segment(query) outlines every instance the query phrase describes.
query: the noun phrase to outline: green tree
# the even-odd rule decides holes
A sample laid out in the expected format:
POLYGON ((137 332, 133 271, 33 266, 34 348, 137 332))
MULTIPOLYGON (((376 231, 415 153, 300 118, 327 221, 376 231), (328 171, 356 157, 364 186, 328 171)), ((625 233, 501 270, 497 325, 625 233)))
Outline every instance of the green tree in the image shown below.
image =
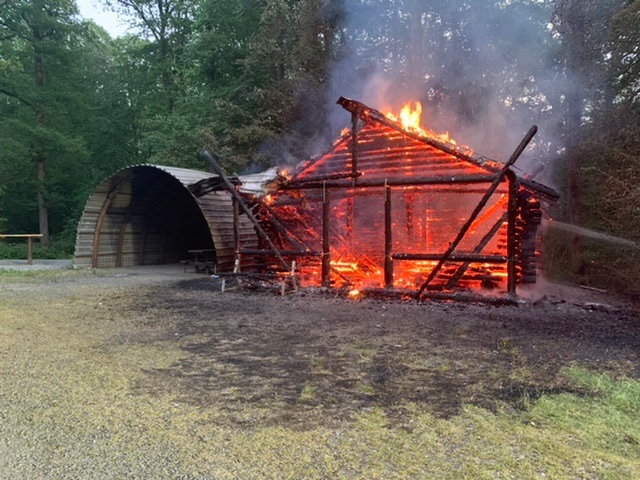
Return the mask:
MULTIPOLYGON (((0 36, 2 52, 2 77, 0 81, 0 91, 8 98, 4 106, 14 113, 11 119, 14 132, 22 137, 22 145, 35 168, 37 181, 35 190, 37 201, 39 228, 44 246, 49 245, 49 215, 47 169, 52 156, 64 152, 70 153, 80 148, 74 138, 60 134, 52 120, 57 103, 61 100, 61 92, 53 74, 54 70, 63 68, 66 54, 65 43, 71 32, 73 17, 76 13, 75 4, 67 0, 46 1, 40 0, 6 1, 2 5, 3 15, 0 19, 0 36)), ((26 172, 22 171, 18 178, 24 178, 26 172)))
POLYGON ((47 244, 50 236, 63 234, 73 237, 77 219, 90 192, 98 181, 122 166, 140 161, 138 155, 138 138, 133 109, 129 109, 131 89, 126 88, 125 75, 118 68, 118 51, 105 31, 90 22, 82 24, 76 19, 74 3, 33 2, 13 3, 1 20, 0 63, 0 187, 5 189, 3 212, 7 219, 7 228, 19 232, 32 232, 38 228, 45 235, 43 244, 47 244))
MULTIPOLYGON (((638 241, 637 206, 640 194, 636 179, 640 173, 639 145, 640 121, 639 101, 640 81, 637 54, 640 39, 636 25, 640 9, 640 1, 610 0, 603 2, 581 2, 563 0, 558 2, 554 22, 562 41, 560 56, 564 66, 576 79, 575 94, 571 97, 563 130, 571 140, 566 142, 567 148, 561 164, 561 173, 565 188, 566 216, 570 222, 638 241)), ((572 260, 565 268, 565 273, 582 282, 594 283, 607 288, 640 290, 640 276, 637 272, 638 252, 620 250, 611 245, 589 242, 578 236, 572 236, 568 255, 572 260)))

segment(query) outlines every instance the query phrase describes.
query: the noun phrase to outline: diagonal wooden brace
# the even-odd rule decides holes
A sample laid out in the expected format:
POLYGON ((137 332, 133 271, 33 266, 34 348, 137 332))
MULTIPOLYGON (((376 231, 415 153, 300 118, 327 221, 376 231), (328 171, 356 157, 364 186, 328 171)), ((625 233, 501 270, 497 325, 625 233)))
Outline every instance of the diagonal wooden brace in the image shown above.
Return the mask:
POLYGON ((537 126, 533 125, 525 136, 509 159, 497 175, 487 191, 474 210, 446 251, 431 272, 428 277, 418 290, 415 297, 419 299, 424 291, 450 257, 473 223, 500 184, 508 174, 510 168, 520 156, 533 137, 537 132, 537 126))
POLYGON ((253 224, 258 232, 267 242, 275 254, 286 271, 291 271, 291 267, 283 258, 276 246, 255 217, 244 201, 237 192, 234 186, 230 181, 224 172, 207 149, 203 149, 201 154, 211 165, 215 173, 222 179, 231 195, 253 224))

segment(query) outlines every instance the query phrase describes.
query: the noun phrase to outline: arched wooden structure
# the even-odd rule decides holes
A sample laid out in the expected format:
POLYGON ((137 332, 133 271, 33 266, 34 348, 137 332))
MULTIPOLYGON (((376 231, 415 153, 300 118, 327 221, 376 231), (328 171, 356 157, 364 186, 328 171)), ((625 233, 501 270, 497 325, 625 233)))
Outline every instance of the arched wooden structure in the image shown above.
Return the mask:
MULTIPOLYGON (((139 165, 126 168, 106 179, 98 185, 86 204, 78 227, 75 251, 75 265, 79 267, 102 268, 176 263, 189 257, 188 250, 199 249, 215 249, 220 271, 233 270, 234 254, 233 209, 231 196, 225 190, 204 192, 195 185, 212 177, 210 173, 180 168, 155 165, 139 165)), ((245 217, 241 216, 239 233, 243 244, 254 245, 257 240, 253 226, 245 217)))

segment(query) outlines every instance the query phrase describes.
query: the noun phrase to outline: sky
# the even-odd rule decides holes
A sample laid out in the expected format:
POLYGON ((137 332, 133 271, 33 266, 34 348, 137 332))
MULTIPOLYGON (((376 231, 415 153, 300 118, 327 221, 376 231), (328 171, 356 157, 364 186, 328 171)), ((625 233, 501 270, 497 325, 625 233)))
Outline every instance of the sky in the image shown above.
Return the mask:
POLYGON ((127 27, 124 22, 120 21, 114 12, 104 10, 101 3, 97 0, 76 0, 81 16, 86 19, 91 19, 97 24, 104 28, 113 38, 124 35, 126 33, 127 27))

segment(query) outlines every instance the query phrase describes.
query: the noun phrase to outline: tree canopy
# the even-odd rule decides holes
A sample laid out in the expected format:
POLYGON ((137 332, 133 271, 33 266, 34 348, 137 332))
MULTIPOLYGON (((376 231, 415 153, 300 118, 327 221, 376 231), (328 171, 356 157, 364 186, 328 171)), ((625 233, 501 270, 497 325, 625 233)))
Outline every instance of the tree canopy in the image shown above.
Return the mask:
MULTIPOLYGON (((531 155, 519 165, 526 171, 538 163, 546 164, 546 178, 562 190, 565 208, 558 216, 638 241, 638 176, 640 77, 639 46, 640 0, 461 0, 424 2, 413 0, 102 0, 103 7, 119 12, 131 25, 131 35, 113 39, 96 24, 80 19, 74 0, 0 0, 0 218, 3 231, 51 233, 54 240, 72 237, 82 205, 97 182, 123 166, 145 162, 208 169, 197 154, 203 146, 213 149, 230 172, 300 161, 325 149, 348 120, 333 104, 339 95, 354 97, 382 110, 410 100, 422 100, 426 111, 426 124, 499 159, 506 156, 533 122, 541 127, 531 155)), ((581 255, 572 268, 583 273, 590 259, 581 255)))

